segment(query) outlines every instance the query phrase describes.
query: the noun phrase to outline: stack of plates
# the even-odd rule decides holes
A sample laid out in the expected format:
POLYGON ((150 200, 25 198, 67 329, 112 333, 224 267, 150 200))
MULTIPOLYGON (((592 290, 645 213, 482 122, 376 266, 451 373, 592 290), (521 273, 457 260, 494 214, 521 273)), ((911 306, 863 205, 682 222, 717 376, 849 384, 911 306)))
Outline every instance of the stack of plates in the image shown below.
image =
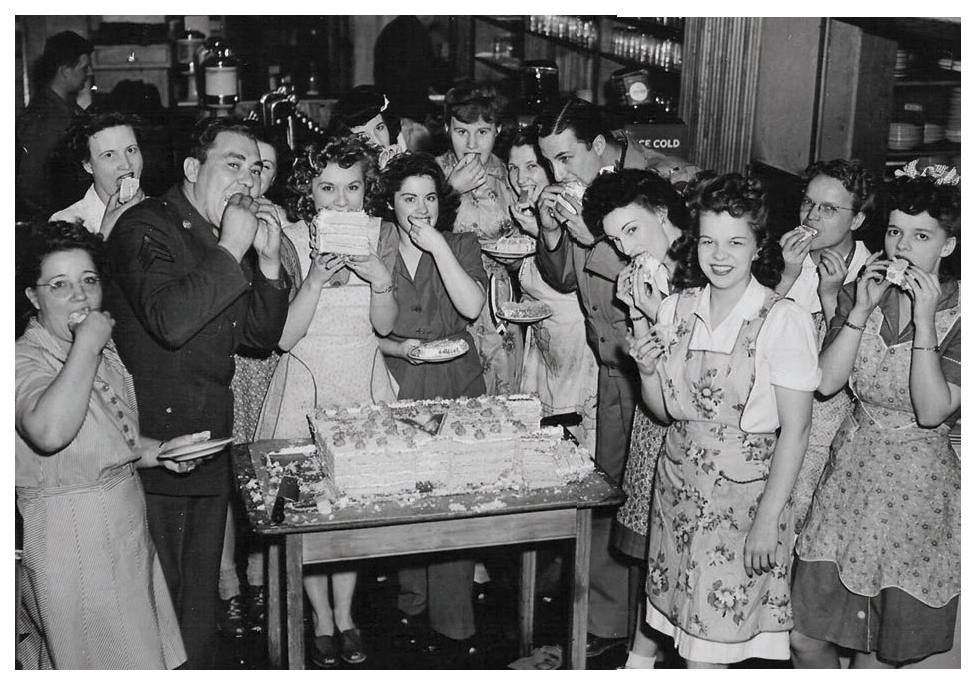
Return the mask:
POLYGON ((923 131, 921 126, 907 123, 894 122, 890 124, 888 144, 889 149, 901 151, 910 150, 922 143, 923 139, 923 131))
POLYGON ((952 89, 949 101, 948 117, 946 124, 945 136, 951 142, 961 143, 961 106, 962 98, 960 86, 952 89))
POLYGON ((898 49, 896 52, 896 57, 894 73, 896 78, 903 78, 906 74, 909 65, 913 58, 913 55, 904 49, 898 49))
POLYGON ((923 144, 932 144, 944 140, 945 136, 945 127, 942 125, 934 123, 925 123, 923 129, 923 144))

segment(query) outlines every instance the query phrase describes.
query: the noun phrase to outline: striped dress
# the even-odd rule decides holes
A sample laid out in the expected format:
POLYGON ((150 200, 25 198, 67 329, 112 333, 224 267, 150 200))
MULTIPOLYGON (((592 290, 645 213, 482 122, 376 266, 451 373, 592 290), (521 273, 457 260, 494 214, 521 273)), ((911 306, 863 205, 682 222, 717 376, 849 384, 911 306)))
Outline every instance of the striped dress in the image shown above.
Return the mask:
MULTIPOLYGON (((18 612, 18 658, 24 668, 89 669, 172 669, 187 660, 176 617, 159 560, 149 534, 142 488, 133 465, 139 457, 140 442, 134 392, 130 378, 110 341, 104 350, 90 398, 88 413, 76 438, 63 450, 48 456, 37 454, 18 432, 15 444, 17 506, 24 520, 22 599, 18 612)), ((62 369, 70 347, 32 320, 16 345, 16 412, 18 420, 36 401, 62 369)))

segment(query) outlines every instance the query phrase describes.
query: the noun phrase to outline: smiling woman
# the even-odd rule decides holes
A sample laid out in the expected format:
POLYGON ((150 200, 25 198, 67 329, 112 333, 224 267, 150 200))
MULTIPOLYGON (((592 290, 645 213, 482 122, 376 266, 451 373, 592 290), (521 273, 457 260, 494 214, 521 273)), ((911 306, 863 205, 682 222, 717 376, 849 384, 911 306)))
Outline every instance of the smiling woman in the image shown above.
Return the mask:
POLYGON ((793 302, 780 298, 769 286, 778 282, 780 249, 767 235, 765 197, 761 186, 735 173, 701 180, 691 195, 693 221, 679 245, 675 279, 684 289, 666 299, 658 309, 658 328, 668 332, 661 341, 655 331, 637 337, 629 350, 639 365, 645 402, 658 419, 670 422, 656 471, 649 530, 673 530, 677 535, 649 535, 648 624, 674 639, 681 656, 697 665, 735 663, 752 657, 787 660, 790 619, 788 569, 790 562, 792 509, 789 496, 807 445, 813 391, 819 383, 813 324, 809 315, 793 302), (704 571, 693 580, 686 570, 695 565, 704 571))

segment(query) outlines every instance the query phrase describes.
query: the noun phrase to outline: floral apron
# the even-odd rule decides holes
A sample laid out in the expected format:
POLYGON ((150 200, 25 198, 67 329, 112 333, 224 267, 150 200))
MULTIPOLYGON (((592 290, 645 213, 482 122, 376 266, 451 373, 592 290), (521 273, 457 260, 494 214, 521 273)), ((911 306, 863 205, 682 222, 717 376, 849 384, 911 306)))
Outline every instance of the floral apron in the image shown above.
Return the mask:
MULTIPOLYGON (((857 366, 849 380, 857 400, 855 410, 845 419, 832 444, 830 458, 814 496, 811 513, 797 543, 798 556, 804 561, 831 561, 837 565, 842 582, 851 591, 867 597, 877 596, 884 587, 897 587, 930 607, 943 607, 960 592, 960 463, 949 442, 950 427, 922 428, 917 424, 910 399, 909 380, 912 341, 887 346, 879 333, 884 317, 878 307, 869 318, 857 353, 857 366)), ((943 339, 960 316, 960 305, 936 313, 937 339, 943 339)))
MULTIPOLYGON (((649 602, 676 626, 697 639, 723 643, 746 642, 761 632, 786 632, 791 626, 788 568, 782 564, 760 576, 748 577, 743 566, 744 547, 757 504, 765 488, 776 441, 775 433, 749 434, 739 429, 743 409, 754 382, 754 358, 757 336, 777 295, 771 293, 754 318, 744 323, 731 354, 689 349, 698 291, 681 294, 676 316, 676 335, 658 369, 668 410, 675 421, 669 426, 656 474, 649 531, 649 572, 646 587, 649 602)), ((779 543, 787 554, 791 544, 791 503, 780 514, 779 543)))

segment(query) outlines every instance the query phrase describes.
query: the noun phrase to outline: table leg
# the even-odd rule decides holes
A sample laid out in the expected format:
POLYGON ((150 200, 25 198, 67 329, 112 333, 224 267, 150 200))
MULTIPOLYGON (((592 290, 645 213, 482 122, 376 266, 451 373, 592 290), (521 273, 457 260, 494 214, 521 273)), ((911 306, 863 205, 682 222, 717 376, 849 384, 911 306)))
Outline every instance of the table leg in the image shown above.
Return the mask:
POLYGON ((573 601, 571 615, 570 643, 569 647, 570 657, 570 667, 577 670, 586 668, 586 642, 589 586, 589 569, 592 525, 592 510, 588 508, 577 509, 574 575, 573 584, 573 601))
POLYGON ((272 538, 268 545, 267 597, 266 620, 266 631, 270 664, 272 668, 277 669, 283 668, 281 599, 282 545, 280 538, 272 538))
POLYGON ((521 553, 519 592, 520 653, 524 657, 531 653, 533 646, 534 614, 535 588, 537 552, 535 548, 521 553))
POLYGON ((288 664, 289 670, 303 670, 305 666, 303 620, 304 607, 303 602, 302 567, 303 556, 302 543, 302 536, 298 534, 285 535, 285 581, 288 664))

